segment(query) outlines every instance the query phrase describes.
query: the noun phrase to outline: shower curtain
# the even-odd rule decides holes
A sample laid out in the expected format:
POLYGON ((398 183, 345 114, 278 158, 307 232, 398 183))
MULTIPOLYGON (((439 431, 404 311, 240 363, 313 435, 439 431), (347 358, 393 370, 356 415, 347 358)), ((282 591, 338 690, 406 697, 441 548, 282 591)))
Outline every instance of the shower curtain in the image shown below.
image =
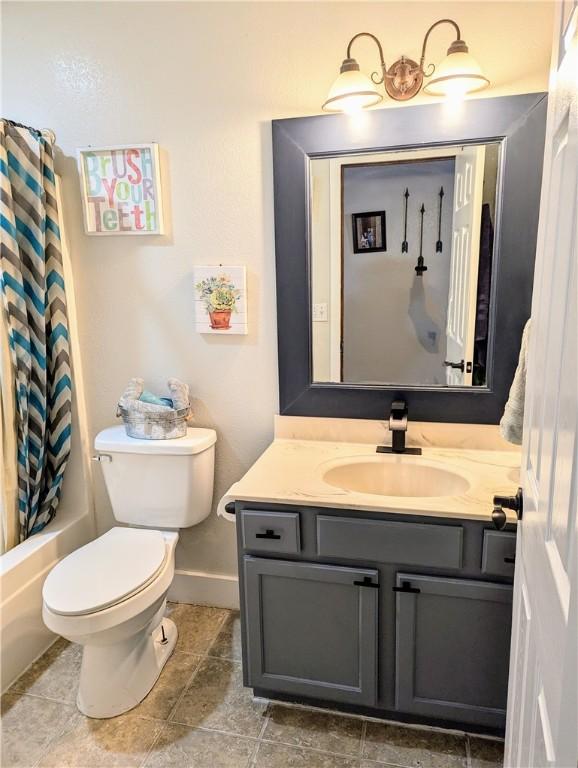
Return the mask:
POLYGON ((2 376, 1 439, 3 481, 2 508, 2 542, 6 548, 41 530, 54 516, 59 502, 64 472, 70 451, 71 419, 71 376, 68 327, 55 187, 52 144, 38 131, 6 120, 0 120, 0 282, 2 325, 0 341, 4 340, 0 371, 2 376), (12 468, 15 461, 17 493, 9 491, 14 485, 12 468))

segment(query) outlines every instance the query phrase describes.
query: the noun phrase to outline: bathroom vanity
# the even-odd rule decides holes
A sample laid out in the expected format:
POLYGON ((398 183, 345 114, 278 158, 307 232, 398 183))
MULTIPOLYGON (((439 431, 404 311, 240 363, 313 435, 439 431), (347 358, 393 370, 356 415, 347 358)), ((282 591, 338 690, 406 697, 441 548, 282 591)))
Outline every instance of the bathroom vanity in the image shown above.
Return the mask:
POLYGON ((233 490, 237 525, 245 685, 254 688, 255 695, 360 711, 385 718, 500 732, 505 726, 516 531, 515 516, 509 515, 504 530, 497 531, 491 519, 491 494, 513 487, 518 453, 424 447, 422 457, 375 454, 375 444, 277 439, 233 490), (385 488, 400 495, 384 496, 385 488))
POLYGON ((362 123, 341 115, 273 121, 273 140, 280 416, 274 442, 230 492, 237 526, 245 683, 259 695, 355 710, 391 719, 499 732, 505 727, 517 516, 498 507, 517 504, 519 455, 499 439, 498 428, 518 359, 523 328, 530 314, 542 165, 527 158, 543 158, 546 94, 525 95, 468 101, 452 111, 440 104, 367 112, 362 123))

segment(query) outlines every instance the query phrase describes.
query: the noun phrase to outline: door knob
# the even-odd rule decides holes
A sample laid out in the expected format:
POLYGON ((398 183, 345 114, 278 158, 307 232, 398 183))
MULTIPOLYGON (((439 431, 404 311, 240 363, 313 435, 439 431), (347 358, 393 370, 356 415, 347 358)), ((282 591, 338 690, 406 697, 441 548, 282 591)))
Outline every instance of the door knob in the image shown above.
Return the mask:
POLYGON ((494 495, 493 500, 494 508, 492 514, 492 519, 497 529, 501 530, 505 527, 507 518, 504 508, 516 511, 517 519, 521 520, 523 516, 523 492, 521 487, 519 487, 515 496, 506 496, 494 495))
POLYGON ((507 517, 504 511, 501 506, 494 506, 492 514, 492 520, 497 530, 502 530, 505 528, 507 521, 507 517))
POLYGON ((453 369, 457 369, 463 372, 465 367, 464 359, 463 361, 462 359, 459 363, 446 360, 445 359, 443 364, 445 367, 449 367, 453 369))

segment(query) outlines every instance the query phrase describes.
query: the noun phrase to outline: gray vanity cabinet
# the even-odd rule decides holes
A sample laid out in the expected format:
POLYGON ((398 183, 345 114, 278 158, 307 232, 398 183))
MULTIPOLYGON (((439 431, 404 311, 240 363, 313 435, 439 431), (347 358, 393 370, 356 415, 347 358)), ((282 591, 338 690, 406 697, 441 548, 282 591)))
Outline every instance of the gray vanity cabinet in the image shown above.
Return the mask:
POLYGON ((396 708, 401 712, 493 727, 503 726, 506 711, 512 595, 512 585, 402 573, 398 573, 396 599, 396 708))
POLYGON ((260 696, 332 706, 397 720, 503 732, 505 722, 516 526, 497 532, 489 521, 440 518, 382 512, 365 514, 348 510, 236 502, 239 561, 244 683, 260 696))
POLYGON ((378 572, 373 570, 266 559, 245 556, 243 560, 247 638, 247 668, 248 684, 256 688, 371 706, 376 705, 377 687, 378 572))

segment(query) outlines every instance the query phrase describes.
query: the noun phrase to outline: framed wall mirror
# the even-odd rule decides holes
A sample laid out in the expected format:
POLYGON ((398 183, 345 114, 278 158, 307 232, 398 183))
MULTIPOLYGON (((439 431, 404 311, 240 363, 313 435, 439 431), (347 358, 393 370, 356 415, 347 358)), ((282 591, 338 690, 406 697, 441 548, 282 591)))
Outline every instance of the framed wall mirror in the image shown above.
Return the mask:
POLYGON ((412 418, 422 420, 498 423, 517 362, 522 329, 530 313, 546 109, 545 93, 462 102, 458 108, 443 104, 374 111, 353 117, 344 115, 275 121, 273 127, 280 394, 281 414, 384 418, 393 399, 405 398, 412 418))
POLYGON ((502 143, 496 142, 456 146, 310 159, 311 240, 310 263, 313 382, 406 386, 486 386, 494 228, 502 143))

